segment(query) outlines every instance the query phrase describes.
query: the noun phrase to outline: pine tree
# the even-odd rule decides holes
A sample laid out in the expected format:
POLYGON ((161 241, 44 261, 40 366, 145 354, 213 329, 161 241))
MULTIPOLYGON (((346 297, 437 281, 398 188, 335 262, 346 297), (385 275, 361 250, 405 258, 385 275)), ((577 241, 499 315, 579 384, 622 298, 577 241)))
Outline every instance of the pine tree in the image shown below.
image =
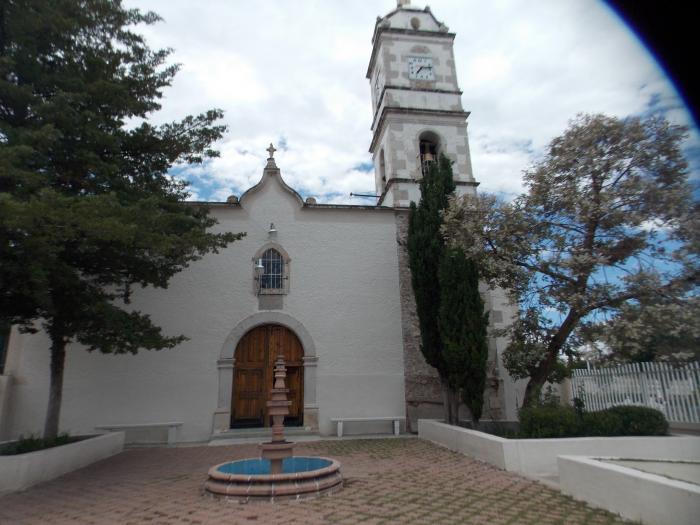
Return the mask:
POLYGON ((421 198, 419 204, 411 203, 407 244, 412 281, 421 336, 421 350, 428 364, 436 369, 440 377, 445 393, 446 420, 452 422, 455 416, 456 408, 451 400, 447 369, 443 351, 443 342, 440 336, 438 321, 441 293, 438 281, 438 270, 446 247, 440 231, 442 223, 441 212, 448 206, 448 196, 453 193, 455 188, 450 160, 441 154, 437 163, 432 164, 428 172, 420 182, 421 198))
POLYGON ((143 313, 131 309, 128 305, 132 285, 166 287, 171 277, 208 252, 215 251, 240 238, 241 234, 210 232, 215 223, 205 208, 185 204, 186 184, 167 175, 171 166, 199 162, 218 153, 210 148, 226 129, 215 122, 223 115, 218 109, 156 127, 146 120, 158 108, 163 89, 170 85, 178 67, 165 64, 169 50, 152 51, 129 26, 158 22, 157 15, 123 8, 119 0, 8 0, 0 3, 0 321, 19 325, 23 330, 34 331, 38 320, 51 339, 50 397, 43 437, 50 439, 58 432, 66 348, 71 341, 105 353, 135 353, 140 349, 172 348, 184 339, 182 335, 167 336, 143 313))
POLYGON ((482 414, 488 352, 487 336, 488 314, 484 312, 484 303, 478 291, 478 270, 474 262, 468 259, 461 248, 447 248, 441 262, 439 269, 439 286, 441 293, 438 322, 443 345, 443 353, 448 383, 453 391, 460 393, 462 400, 469 409, 474 421, 478 422, 482 414))

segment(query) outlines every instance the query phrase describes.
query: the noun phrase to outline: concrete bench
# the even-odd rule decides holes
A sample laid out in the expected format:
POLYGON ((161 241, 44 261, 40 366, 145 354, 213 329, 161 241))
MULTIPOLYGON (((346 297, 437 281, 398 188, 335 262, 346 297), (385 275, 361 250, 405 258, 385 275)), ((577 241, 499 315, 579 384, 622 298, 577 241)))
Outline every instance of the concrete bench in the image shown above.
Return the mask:
POLYGON ((167 442, 168 446, 174 446, 178 441, 178 430, 184 424, 181 422, 157 422, 155 423, 131 424, 117 424, 94 426, 97 430, 120 431, 125 431, 131 429, 133 429, 167 428, 168 432, 167 442))
POLYGON ((351 417, 347 418, 331 418, 331 422, 337 423, 337 437, 343 437, 343 422, 363 422, 386 421, 392 421, 393 425, 394 435, 399 435, 400 431, 400 422, 405 420, 405 417, 351 417))

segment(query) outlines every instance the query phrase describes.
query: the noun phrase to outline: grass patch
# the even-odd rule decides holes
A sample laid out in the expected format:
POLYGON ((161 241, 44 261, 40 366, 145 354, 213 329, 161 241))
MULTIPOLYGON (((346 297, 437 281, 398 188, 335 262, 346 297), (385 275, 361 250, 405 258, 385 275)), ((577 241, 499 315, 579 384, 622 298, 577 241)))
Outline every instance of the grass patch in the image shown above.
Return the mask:
POLYGON ((21 437, 17 440, 6 444, 0 447, 0 456, 16 455, 28 453, 64 445, 79 441, 85 438, 71 436, 67 433, 63 433, 53 439, 46 439, 33 436, 26 437, 21 437))

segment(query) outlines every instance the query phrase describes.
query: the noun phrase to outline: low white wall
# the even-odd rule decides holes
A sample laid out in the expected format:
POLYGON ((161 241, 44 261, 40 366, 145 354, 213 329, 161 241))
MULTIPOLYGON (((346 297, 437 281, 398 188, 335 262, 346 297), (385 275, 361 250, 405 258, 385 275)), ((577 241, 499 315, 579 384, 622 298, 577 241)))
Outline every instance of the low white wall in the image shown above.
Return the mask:
POLYGON ((124 446, 124 432, 113 432, 65 445, 30 453, 8 456, 0 456, 0 496, 10 492, 25 489, 37 483, 50 480, 88 465, 96 461, 109 457, 122 451, 124 446))
POLYGON ((612 464, 597 461, 593 459, 569 456, 559 456, 558 465, 561 491, 575 498, 620 514, 626 518, 653 525, 677 524, 682 525, 695 525, 700 515, 700 486, 612 464))
POLYGON ((541 439, 524 439, 512 440, 517 449, 518 467, 516 471, 535 476, 550 476, 557 475, 557 457, 561 455, 592 456, 603 456, 646 459, 689 460, 700 458, 700 438, 692 436, 665 436, 647 437, 626 436, 622 437, 600 437, 541 439))
POLYGON ((540 439, 506 439, 480 432, 450 425, 431 420, 419 420, 418 428, 420 437, 434 442, 450 449, 492 464, 500 468, 533 477, 558 476, 557 457, 561 455, 594 456, 604 456, 645 459, 696 460, 700 457, 700 437, 690 436, 628 437, 603 437, 540 439))
POLYGON ((506 439, 476 431, 432 420, 419 419, 418 424, 418 435, 422 438, 443 446, 453 451, 464 454, 489 463, 506 470, 513 470, 508 466, 512 461, 512 448, 506 439))

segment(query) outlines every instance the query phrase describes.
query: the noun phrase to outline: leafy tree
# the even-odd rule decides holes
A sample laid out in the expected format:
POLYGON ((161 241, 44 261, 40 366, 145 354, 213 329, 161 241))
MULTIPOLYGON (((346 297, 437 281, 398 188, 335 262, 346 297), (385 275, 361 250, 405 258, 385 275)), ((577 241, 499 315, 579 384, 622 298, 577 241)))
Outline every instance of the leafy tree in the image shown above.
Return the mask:
POLYGON ((451 244, 460 247, 478 263, 485 281, 509 290, 522 307, 521 320, 510 328, 512 340, 505 359, 509 369, 527 369, 526 406, 536 400, 542 387, 558 363, 559 356, 582 323, 598 315, 614 313, 628 304, 644 303, 655 297, 681 297, 696 285, 700 274, 697 207, 692 202, 686 162, 680 150, 686 130, 662 119, 614 118, 601 115, 580 115, 562 135, 551 142, 544 158, 524 173, 526 192, 508 204, 489 196, 454 198, 445 215, 445 232, 451 244))
POLYGON ((444 155, 440 155, 437 163, 432 164, 428 172, 420 182, 421 198, 417 207, 412 201, 410 212, 407 245, 412 281, 421 336, 421 350, 428 364, 436 369, 440 377, 445 397, 446 422, 455 422, 457 407, 447 377, 447 367, 443 352, 443 342, 441 338, 438 324, 441 290, 438 284, 438 272, 445 248, 445 244, 440 231, 442 223, 441 213, 447 207, 448 197, 455 189, 450 161, 444 155))
POLYGON ((603 360, 621 362, 639 362, 662 361, 681 362, 700 359, 700 297, 692 296, 684 299, 669 300, 662 298, 646 304, 626 304, 609 319, 602 323, 596 323, 584 330, 587 340, 602 347, 601 356, 603 360))
POLYGON ((439 286, 442 295, 439 310, 438 324, 444 347, 443 351, 447 381, 452 390, 461 393, 461 398, 470 411, 474 422, 478 422, 482 414, 488 352, 487 334, 488 314, 484 312, 484 303, 478 291, 478 270, 473 261, 467 259, 461 248, 447 248, 439 267, 439 286))
POLYGON ((127 306, 132 285, 166 287, 170 278, 193 261, 240 238, 241 234, 210 232, 216 222, 203 207, 185 205, 186 184, 167 175, 172 165, 199 163, 218 154, 209 147, 226 129, 215 122, 223 115, 217 109, 158 127, 145 120, 158 109, 162 90, 170 84, 178 66, 166 65, 169 50, 152 51, 130 26, 158 22, 158 15, 125 9, 118 0, 8 0, 0 3, 0 270, 0 320, 18 325, 26 331, 37 331, 39 323, 51 338, 50 394, 44 433, 46 439, 57 436, 66 348, 73 340, 103 353, 134 353, 141 349, 173 348, 185 337, 164 335, 148 316, 127 306))
POLYGON ((412 202, 409 220, 408 249, 412 280, 421 334, 421 350, 428 364, 437 369, 444 390, 446 422, 457 423, 460 395, 476 421, 481 417, 488 350, 486 340, 487 319, 478 290, 478 272, 475 265, 466 259, 463 251, 458 249, 447 250, 441 233, 442 215, 455 188, 450 160, 441 154, 437 164, 432 164, 428 174, 420 181, 421 199, 417 206, 412 202))

